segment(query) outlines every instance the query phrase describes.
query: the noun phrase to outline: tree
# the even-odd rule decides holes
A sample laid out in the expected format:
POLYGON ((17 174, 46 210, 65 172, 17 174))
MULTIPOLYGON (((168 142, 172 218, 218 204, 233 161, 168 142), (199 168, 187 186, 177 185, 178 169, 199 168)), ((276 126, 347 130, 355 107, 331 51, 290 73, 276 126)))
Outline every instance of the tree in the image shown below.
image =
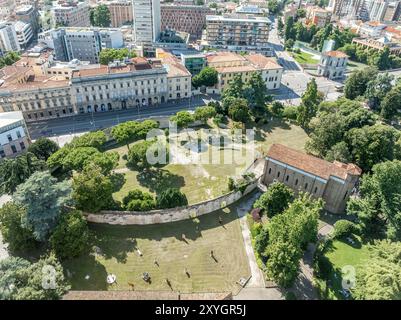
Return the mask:
POLYGON ((400 136, 400 133, 392 127, 380 124, 376 124, 372 126, 365 126, 361 128, 354 128, 347 132, 346 136, 346 140, 354 162, 366 172, 370 171, 375 164, 388 160, 392 160, 397 156, 396 151, 396 143, 400 136))
POLYGON ((337 143, 330 148, 326 154, 325 158, 326 160, 331 162, 335 161, 339 161, 345 163, 351 162, 352 158, 350 153, 346 142, 342 141, 337 143))
POLYGON ((50 238, 50 243, 52 248, 60 259, 68 259, 76 257, 82 254, 88 248, 89 236, 89 231, 86 220, 83 216, 81 212, 77 210, 72 211, 62 215, 58 224, 50 238))
POLYGON ((0 188, 2 193, 12 194, 16 190, 17 186, 24 182, 35 172, 41 170, 45 169, 45 163, 42 161, 37 159, 32 153, 28 152, 28 153, 20 155, 13 159, 5 159, 1 161, 0 166, 0 188))
POLYGON ((134 168, 143 169, 147 169, 151 166, 149 162, 148 163, 147 155, 148 149, 156 142, 152 141, 140 141, 132 146, 128 153, 127 160, 127 165, 128 165, 134 168))
POLYGON ((173 122, 175 122, 178 128, 186 128, 188 127, 190 123, 194 122, 194 117, 187 111, 178 111, 175 116, 170 117, 170 121, 173 122))
POLYGON ((290 39, 294 40, 292 41, 296 40, 296 33, 294 27, 294 18, 291 16, 289 16, 286 21, 285 24, 284 34, 284 38, 286 41, 290 39))
POLYGON ((262 77, 261 72, 253 72, 247 84, 244 94, 251 108, 258 110, 262 110, 264 109, 269 96, 267 90, 266 84, 262 77))
POLYGON ((110 27, 111 21, 111 17, 110 12, 107 6, 103 4, 99 5, 93 9, 93 17, 92 15, 93 26, 102 27, 110 27))
POLYGON ((194 118, 195 120, 200 121, 206 122, 208 119, 212 118, 216 115, 216 111, 214 107, 212 106, 202 106, 204 107, 199 107, 195 109, 194 118))
POLYGON ((91 161, 94 156, 100 154, 100 153, 96 148, 90 147, 77 147, 79 148, 74 148, 70 150, 61 163, 64 170, 68 171, 71 170, 82 171, 85 165, 90 161, 91 161))
POLYGON ((132 121, 128 121, 123 123, 122 123, 112 128, 111 133, 112 137, 119 143, 127 145, 128 151, 130 148, 128 144, 134 140, 136 131, 137 130, 138 122, 132 121))
POLYGON ((32 229, 35 239, 39 241, 44 241, 49 236, 56 226, 60 215, 65 206, 71 205, 71 189, 69 181, 57 182, 57 179, 51 176, 49 172, 46 171, 42 172, 36 172, 32 174, 27 181, 18 186, 16 191, 13 196, 14 200, 17 204, 25 207, 26 213, 22 220, 22 227, 32 229))
POLYGON ((157 196, 157 206, 162 209, 179 207, 183 206, 188 205, 188 201, 186 195, 180 192, 180 190, 176 188, 168 188, 164 190, 157 196))
POLYGON ((42 137, 38 139, 28 147, 28 152, 32 153, 33 154, 38 158, 36 159, 47 161, 48 158, 59 149, 58 145, 53 141, 47 138, 43 137, 42 137))
POLYGON ((74 137, 70 144, 69 143, 69 147, 75 148, 82 147, 91 147, 100 150, 107 140, 106 134, 104 133, 105 132, 100 130, 98 131, 89 132, 77 137, 74 137))
POLYGON ((0 300, 56 300, 61 298, 70 288, 65 280, 62 267, 53 254, 49 256, 41 259, 37 262, 32 264, 28 261, 21 258, 11 257, 0 260, 0 288, 5 288, 0 291, 0 300))
POLYGON ((273 217, 275 215, 283 212, 288 206, 294 195, 291 189, 287 187, 287 186, 280 182, 274 182, 268 187, 267 191, 260 196, 258 200, 257 199, 252 207, 261 209, 263 213, 266 213, 269 217, 273 217))
POLYGON ((371 80, 367 83, 367 87, 365 92, 365 96, 368 100, 368 105, 374 109, 378 109, 380 107, 381 103, 386 95, 392 88, 392 82, 395 77, 387 73, 382 74, 378 74, 377 77, 371 80))
POLYGON ((275 100, 277 101, 273 101, 271 105, 269 107, 269 112, 274 116, 278 117, 282 117, 285 109, 283 103, 280 103, 282 102, 275 100))
POLYGON ((350 198, 347 204, 347 213, 358 216, 362 230, 365 236, 372 237, 380 236, 384 230, 387 237, 393 240, 401 240, 401 202, 400 198, 401 192, 401 161, 395 160, 376 164, 372 169, 372 174, 365 175, 361 178, 360 191, 360 198, 350 198))
POLYGON ((200 72, 199 74, 195 75, 192 79, 192 85, 196 88, 201 87, 199 86, 204 86, 208 87, 213 86, 218 82, 218 73, 215 68, 209 67, 204 67, 200 72))
POLYGON ((126 210, 133 211, 148 211, 154 209, 155 209, 156 205, 155 199, 153 197, 150 193, 142 191, 138 189, 134 189, 134 190, 129 191, 128 195, 124 197, 123 201, 123 205, 126 210))
POLYGON ((279 10, 280 6, 279 7, 279 2, 276 0, 269 0, 268 3, 268 7, 269 13, 273 14, 277 14, 279 10))
POLYGON ((240 98, 238 98, 233 101, 233 103, 229 106, 228 110, 228 114, 230 118, 234 121, 245 123, 249 121, 251 117, 249 108, 247 102, 247 100, 240 98))
POLYGON ((255 249, 259 255, 260 256, 264 257, 264 252, 267 246, 269 241, 269 237, 268 228, 264 227, 260 230, 260 231, 258 235, 256 235, 255 240, 255 249))
POLYGON ((301 100, 301 104, 298 109, 297 121, 301 126, 306 127, 308 126, 310 121, 316 114, 319 103, 323 100, 318 90, 315 78, 311 78, 313 79, 307 84, 306 90, 302 96, 301 100))
POLYGON ((117 61, 123 61, 126 59, 128 59, 136 57, 135 53, 126 48, 114 49, 116 48, 104 48, 106 49, 102 49, 99 55, 99 63, 103 65, 107 65, 112 62, 117 61))
POLYGON ((223 96, 222 94, 223 102, 226 97, 243 98, 244 83, 243 83, 242 79, 242 75, 239 73, 237 73, 225 88, 223 91, 223 96))
POLYGON ((357 231, 357 229, 356 225, 352 222, 348 220, 342 219, 335 221, 333 236, 338 239, 343 239, 350 236, 357 231))
POLYGON ((385 48, 381 51, 379 53, 376 57, 376 59, 374 65, 380 70, 384 70, 391 69, 392 65, 390 57, 390 49, 387 47, 383 47, 385 48))
POLYGON ((97 153, 92 156, 91 158, 86 160, 83 167, 93 164, 101 168, 102 172, 102 174, 107 175, 109 175, 113 169, 114 171, 114 169, 118 166, 119 156, 118 152, 113 152, 97 153))
POLYGON ((159 127, 159 123, 157 121, 151 120, 144 120, 144 121, 137 123, 137 124, 134 130, 134 135, 135 139, 145 139, 147 135, 150 131, 159 127))
POLYGON ((376 241, 373 245, 369 245, 369 263, 363 265, 363 268, 358 268, 356 275, 356 286, 352 290, 353 297, 358 300, 401 300, 401 266, 400 262, 401 246, 400 242, 392 242, 384 240, 382 241, 376 241))
POLYGON ((73 177, 73 182, 72 184, 73 192, 72 196, 76 204, 77 209, 89 212, 95 213, 103 209, 111 209, 114 205, 114 201, 112 195, 114 191, 114 187, 110 178, 102 173, 102 169, 94 164, 90 164, 84 168, 84 170, 79 174, 73 177))
POLYGON ((344 90, 344 96, 349 99, 353 100, 359 96, 364 96, 365 92, 366 92, 368 83, 373 79, 375 79, 378 73, 377 69, 371 68, 364 68, 366 69, 354 71, 347 79, 345 83, 344 90))
POLYGON ((26 210, 22 207, 12 202, 8 202, 0 208, 0 231, 4 239, 4 241, 8 243, 8 249, 12 252, 33 248, 36 243, 33 235, 32 230, 22 227, 22 220, 26 214, 26 210))
POLYGON ((398 113, 398 110, 401 110, 401 85, 397 85, 388 92, 384 97, 380 106, 381 110, 381 115, 384 119, 389 120, 393 117, 398 113))

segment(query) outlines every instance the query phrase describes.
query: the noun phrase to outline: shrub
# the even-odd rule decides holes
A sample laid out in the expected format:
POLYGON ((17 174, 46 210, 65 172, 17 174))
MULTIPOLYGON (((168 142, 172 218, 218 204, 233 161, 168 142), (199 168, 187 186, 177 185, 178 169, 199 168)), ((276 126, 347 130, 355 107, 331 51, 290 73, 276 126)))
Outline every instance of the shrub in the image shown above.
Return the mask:
POLYGON ((258 235, 261 231, 263 227, 261 223, 256 222, 252 224, 251 229, 251 234, 253 238, 257 237, 258 235))
POLYGON ((228 180, 228 187, 229 191, 233 191, 235 188, 235 182, 233 178, 231 177, 229 177, 228 180))
POLYGON ((355 233, 357 229, 355 224, 352 222, 347 220, 341 219, 343 220, 338 220, 334 225, 334 231, 333 236, 338 239, 340 238, 344 238, 351 235, 351 234, 355 233))
POLYGON ((144 192, 138 189, 134 189, 134 190, 129 191, 128 195, 124 197, 123 201, 123 205, 126 210, 133 211, 148 211, 154 209, 156 205, 155 201, 153 197, 150 193, 144 192))
POLYGON ((282 115, 285 118, 289 120, 294 120, 294 122, 297 118, 298 108, 294 106, 288 106, 284 108, 282 115))
POLYGON ((179 189, 175 188, 169 188, 160 193, 157 198, 157 203, 158 207, 162 209, 169 208, 184 206, 188 204, 188 201, 185 194, 181 193, 179 189))
POLYGON ((268 244, 269 238, 269 233, 267 228, 261 228, 258 234, 255 238, 255 249, 260 256, 263 256, 263 254, 268 244))

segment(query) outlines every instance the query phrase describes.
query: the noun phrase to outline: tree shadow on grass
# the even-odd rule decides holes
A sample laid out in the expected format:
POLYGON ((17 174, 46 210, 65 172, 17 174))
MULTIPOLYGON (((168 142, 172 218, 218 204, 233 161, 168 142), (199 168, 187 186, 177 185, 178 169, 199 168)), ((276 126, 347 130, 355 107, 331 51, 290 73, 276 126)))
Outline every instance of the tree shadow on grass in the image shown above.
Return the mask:
POLYGON ((139 172, 137 176, 137 179, 140 185, 147 188, 152 192, 159 194, 164 190, 168 188, 174 187, 179 189, 185 185, 185 181, 183 177, 172 173, 168 170, 162 169, 157 168, 139 172))

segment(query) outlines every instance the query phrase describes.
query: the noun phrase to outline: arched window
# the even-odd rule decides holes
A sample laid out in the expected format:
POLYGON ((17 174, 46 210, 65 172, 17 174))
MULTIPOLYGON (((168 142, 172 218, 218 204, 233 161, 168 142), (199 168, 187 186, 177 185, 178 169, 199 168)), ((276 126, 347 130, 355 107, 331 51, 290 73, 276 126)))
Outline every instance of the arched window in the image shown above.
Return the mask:
POLYGON ((271 174, 272 169, 270 167, 268 173, 271 174))

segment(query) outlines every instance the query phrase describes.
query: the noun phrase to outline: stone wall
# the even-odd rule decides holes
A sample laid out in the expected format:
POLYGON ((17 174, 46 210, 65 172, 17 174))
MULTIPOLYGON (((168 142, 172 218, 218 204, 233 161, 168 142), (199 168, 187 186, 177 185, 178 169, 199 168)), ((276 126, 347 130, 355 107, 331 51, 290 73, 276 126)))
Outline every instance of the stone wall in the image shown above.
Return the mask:
POLYGON ((161 210, 154 210, 145 212, 125 211, 102 211, 96 214, 92 214, 90 213, 86 215, 88 221, 94 223, 102 223, 116 225, 145 225, 165 223, 184 220, 201 216, 221 209, 232 204, 251 192, 258 186, 258 178, 249 183, 243 193, 240 191, 233 191, 214 199, 205 201, 200 203, 183 207, 161 210))

